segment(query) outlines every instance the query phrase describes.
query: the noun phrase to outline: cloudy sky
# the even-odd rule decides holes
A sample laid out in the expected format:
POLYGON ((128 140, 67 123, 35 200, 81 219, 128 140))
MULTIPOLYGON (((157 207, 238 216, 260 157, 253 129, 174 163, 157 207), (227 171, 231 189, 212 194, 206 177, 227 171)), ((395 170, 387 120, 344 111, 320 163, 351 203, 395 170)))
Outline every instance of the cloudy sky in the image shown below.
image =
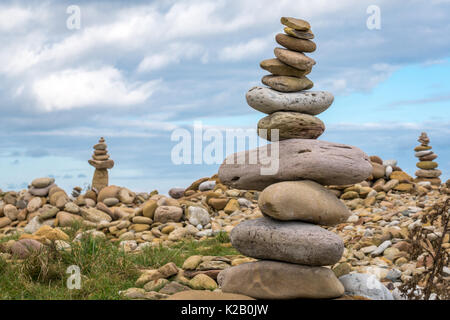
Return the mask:
POLYGON ((247 106, 244 93, 259 83, 265 72, 258 67, 261 60, 273 58, 274 36, 281 31, 280 16, 292 16, 308 20, 311 24, 318 50, 310 55, 317 63, 309 77, 315 84, 314 89, 331 91, 335 96, 334 105, 320 116, 328 128, 319 139, 358 146, 370 155, 375 154, 385 159, 396 159, 405 171, 414 175, 416 161, 412 151, 422 130, 428 132, 444 181, 450 177, 450 80, 450 0, 404 0, 400 1, 330 0, 238 0, 234 1, 192 0, 180 1, 1 1, 0 6, 0 188, 7 190, 25 188, 33 178, 52 175, 69 192, 72 187, 89 185, 94 169, 86 163, 99 136, 104 136, 109 146, 109 152, 116 165, 110 172, 110 183, 125 186, 137 191, 166 191, 171 187, 188 185, 195 179, 217 173, 218 164, 175 165, 171 159, 171 151, 176 144, 170 137, 176 128, 191 129, 195 121, 201 121, 205 127, 230 128, 253 128, 264 115, 247 106), (381 14, 381 28, 369 30, 367 7, 377 4, 381 14), (71 4, 80 9, 80 28, 69 28, 73 12, 71 4))

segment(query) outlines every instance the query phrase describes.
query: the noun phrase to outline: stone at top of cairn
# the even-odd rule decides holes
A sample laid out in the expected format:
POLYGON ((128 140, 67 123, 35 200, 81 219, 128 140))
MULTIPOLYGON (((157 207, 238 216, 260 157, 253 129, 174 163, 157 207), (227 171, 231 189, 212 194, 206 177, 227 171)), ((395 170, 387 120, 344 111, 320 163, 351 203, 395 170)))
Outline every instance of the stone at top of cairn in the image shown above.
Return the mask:
POLYGON ((426 132, 422 132, 417 141, 421 143, 423 146, 427 146, 429 144, 430 140, 428 137, 426 132))

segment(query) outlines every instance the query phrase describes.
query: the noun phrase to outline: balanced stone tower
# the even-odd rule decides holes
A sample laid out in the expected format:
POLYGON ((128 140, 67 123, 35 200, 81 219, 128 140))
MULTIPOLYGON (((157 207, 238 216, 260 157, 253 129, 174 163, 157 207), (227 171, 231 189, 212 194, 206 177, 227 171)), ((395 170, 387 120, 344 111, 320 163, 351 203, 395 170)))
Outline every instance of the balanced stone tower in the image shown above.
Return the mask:
POLYGON ((425 132, 422 132, 418 139, 421 144, 414 149, 415 155, 420 161, 415 165, 420 169, 414 174, 418 177, 415 180, 416 182, 427 181, 434 185, 441 185, 441 181, 440 177, 442 173, 440 170, 436 169, 439 165, 435 162, 433 162, 437 157, 437 155, 433 153, 432 148, 429 144, 430 140, 425 132))
POLYGON ((98 193, 104 188, 108 186, 109 179, 108 176, 108 169, 112 169, 114 165, 114 161, 110 159, 109 160, 110 156, 108 155, 107 146, 103 137, 102 136, 99 140, 98 144, 94 145, 94 152, 91 159, 87 162, 95 168, 95 170, 92 182, 92 188, 98 193))
POLYGON ((255 109, 267 114, 258 124, 258 134, 272 141, 272 145, 234 154, 227 157, 219 170, 219 180, 232 188, 262 191, 257 202, 264 217, 239 223, 232 231, 230 237, 233 246, 243 254, 261 260, 229 268, 219 273, 218 280, 224 292, 238 293, 261 299, 330 298, 340 297, 344 292, 343 286, 329 267, 340 261, 345 245, 339 236, 318 226, 332 226, 346 221, 350 215, 349 210, 335 195, 323 186, 353 184, 363 181, 371 175, 372 169, 369 158, 362 150, 352 146, 315 140, 326 130, 323 122, 315 116, 326 110, 335 99, 331 93, 323 91, 306 91, 314 85, 306 76, 316 62, 302 52, 313 52, 316 47, 308 21, 291 18, 281 18, 285 33, 276 35, 276 41, 287 49, 275 48, 276 59, 261 61, 261 67, 273 74, 264 77, 261 81, 269 87, 254 87, 246 95, 248 104, 255 109), (278 168, 275 172, 263 171, 274 161, 271 149, 278 144, 278 168))

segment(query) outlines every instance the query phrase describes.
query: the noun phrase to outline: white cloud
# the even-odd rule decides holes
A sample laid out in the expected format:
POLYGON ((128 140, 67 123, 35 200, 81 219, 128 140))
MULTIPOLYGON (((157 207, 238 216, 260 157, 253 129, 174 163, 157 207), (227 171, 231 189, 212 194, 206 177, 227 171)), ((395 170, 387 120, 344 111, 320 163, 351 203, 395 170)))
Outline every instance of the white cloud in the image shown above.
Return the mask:
POLYGON ((169 47, 164 48, 162 52, 154 53, 147 56, 142 60, 138 66, 137 71, 140 72, 147 72, 155 70, 161 69, 170 65, 178 64, 183 59, 191 59, 196 58, 200 61, 205 61, 204 57, 205 53, 205 49, 201 46, 191 43, 176 43, 168 46, 169 47))
POLYGON ((12 7, 0 6, 0 32, 10 31, 19 27, 23 26, 33 18, 33 12, 28 9, 17 7, 12 7))
POLYGON ((31 87, 41 109, 45 111, 66 110, 89 106, 102 105, 118 107, 139 104, 145 102, 151 95, 158 85, 159 81, 151 81, 143 83, 127 83, 118 69, 110 67, 105 67, 96 70, 76 69, 69 69, 50 74, 43 78, 35 81, 31 87))
POLYGON ((269 39, 263 38, 256 38, 249 41, 239 43, 239 44, 228 46, 222 49, 219 53, 219 59, 226 61, 237 61, 252 57, 256 54, 258 54, 269 47, 272 42, 273 44, 273 38, 269 39))

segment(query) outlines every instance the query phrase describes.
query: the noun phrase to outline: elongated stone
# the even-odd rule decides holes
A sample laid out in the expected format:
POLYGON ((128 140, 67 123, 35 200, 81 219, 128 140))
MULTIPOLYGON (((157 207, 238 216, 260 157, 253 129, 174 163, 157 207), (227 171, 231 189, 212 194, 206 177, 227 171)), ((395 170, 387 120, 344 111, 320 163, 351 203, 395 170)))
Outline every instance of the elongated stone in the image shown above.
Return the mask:
POLYGON ((312 29, 311 28, 310 24, 306 21, 304 20, 291 17, 282 17, 280 20, 281 23, 286 26, 292 28, 296 30, 306 31, 310 29, 312 29))
POLYGON ((299 78, 303 77, 311 72, 311 69, 305 70, 300 70, 290 66, 282 62, 278 59, 274 58, 275 59, 270 59, 264 60, 260 63, 260 67, 263 69, 268 71, 274 75, 298 77, 299 78))
POLYGON ((344 288, 331 269, 323 267, 312 267, 280 262, 263 260, 255 262, 245 263, 235 267, 228 268, 220 272, 218 276, 218 281, 221 286, 223 292, 243 294, 258 299, 285 299, 308 298, 323 298, 323 299, 340 297, 344 292, 344 288))
POLYGON ((263 213, 275 219, 286 221, 298 220, 315 224, 332 226, 347 221, 351 213, 347 208, 330 190, 315 182, 306 180, 304 181, 286 181, 273 184, 264 189, 261 193, 258 200, 258 205, 263 213))
POLYGON ((262 83, 266 85, 271 87, 272 89, 277 90, 283 92, 294 92, 311 89, 314 85, 313 82, 306 77, 299 78, 295 77, 267 75, 262 78, 262 83))
POLYGON ((332 265, 338 262, 342 255, 344 248, 344 244, 342 240, 339 236, 320 227, 315 225, 296 221, 279 221, 269 218, 264 218, 255 219, 242 222, 233 229, 230 235, 232 246, 245 255, 254 258, 280 261, 311 266, 321 266, 332 265))
POLYGON ((314 39, 314 35, 311 31, 311 30, 304 31, 296 30, 292 28, 288 27, 285 27, 284 29, 285 33, 291 36, 301 39, 314 39))
POLYGON ((420 161, 422 162, 418 162, 416 165, 418 168, 426 170, 434 169, 438 167, 438 163, 430 161, 420 161))
POLYGON ((233 188, 251 190, 261 190, 274 183, 283 181, 312 180, 323 185, 340 185, 353 184, 363 181, 371 175, 372 167, 368 156, 358 148, 352 146, 316 140, 304 139, 289 139, 267 146, 263 146, 258 148, 229 155, 219 169, 219 178, 221 182, 233 188), (278 154, 276 148, 278 144, 278 154))
POLYGON ((278 141, 295 138, 306 139, 317 139, 325 130, 325 124, 318 118, 310 115, 294 112, 276 112, 261 119, 258 123, 258 132, 259 136, 270 141, 278 141), (278 136, 274 138, 271 133, 276 128, 279 132, 278 136))
POLYGON ((295 38, 288 35, 282 34, 281 33, 276 35, 276 39, 277 43, 286 48, 294 51, 301 52, 314 52, 316 49, 316 45, 313 41, 295 38))
POLYGON ((437 169, 426 170, 420 169, 415 172, 415 174, 417 177, 430 178, 434 178, 439 177, 442 173, 442 171, 437 169))
POLYGON ((302 53, 281 48, 275 48, 274 51, 276 57, 281 61, 293 67, 298 69, 303 70, 311 69, 316 63, 312 58, 308 57, 302 53))
POLYGON ((308 114, 311 115, 317 115, 327 110, 334 100, 334 96, 330 92, 322 91, 307 91, 288 93, 284 93, 265 87, 256 86, 249 90, 246 95, 247 103, 253 108, 264 113, 269 114, 279 111, 290 111, 308 114))

